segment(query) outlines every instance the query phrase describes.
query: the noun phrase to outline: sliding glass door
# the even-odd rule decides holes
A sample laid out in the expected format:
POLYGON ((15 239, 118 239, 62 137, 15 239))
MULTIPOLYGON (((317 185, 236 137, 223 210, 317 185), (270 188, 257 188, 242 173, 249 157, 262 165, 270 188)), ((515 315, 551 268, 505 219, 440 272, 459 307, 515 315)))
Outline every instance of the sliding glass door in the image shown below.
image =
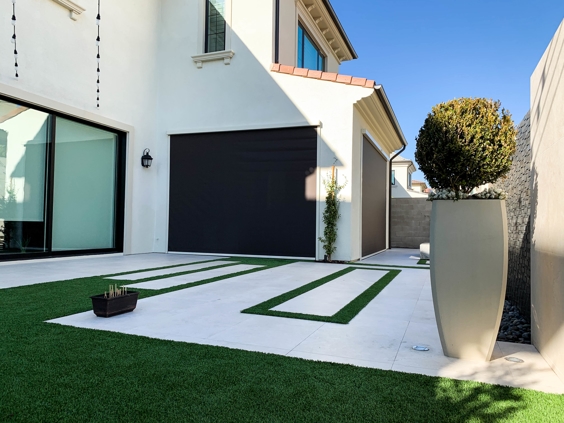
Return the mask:
POLYGON ((46 155, 50 122, 49 115, 45 113, 0 100, 0 254, 35 252, 42 252, 46 250, 45 233, 45 216, 44 212, 46 163, 46 155))
POLYGON ((123 207, 123 138, 118 133, 103 129, 0 99, 0 259, 33 255, 44 255, 60 252, 109 251, 122 249, 123 207))
POLYGON ((56 121, 53 211, 53 224, 52 247, 53 251, 96 249, 105 249, 114 248, 116 177, 117 134, 113 133, 57 117, 56 121))

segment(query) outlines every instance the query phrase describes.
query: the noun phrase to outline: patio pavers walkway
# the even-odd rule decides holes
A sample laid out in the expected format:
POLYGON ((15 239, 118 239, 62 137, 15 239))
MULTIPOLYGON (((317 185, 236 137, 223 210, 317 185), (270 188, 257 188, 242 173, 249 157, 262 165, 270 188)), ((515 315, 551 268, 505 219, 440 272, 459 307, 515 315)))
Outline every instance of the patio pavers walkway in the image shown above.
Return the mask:
MULTIPOLYGON (((540 390, 545 392, 564 393, 564 384, 554 373, 533 346, 497 342, 493 361, 486 363, 446 358, 442 352, 433 310, 429 271, 420 269, 405 269, 347 325, 256 315, 241 314, 242 310, 348 267, 344 265, 298 262, 140 300, 136 312, 107 319, 96 318, 91 311, 57 319, 51 322, 79 327, 112 331, 182 342, 189 342, 285 355, 310 359, 467 380, 472 380, 540 390), (429 352, 416 352, 412 348, 415 344, 430 347, 429 352), (508 355, 523 359, 525 363, 515 363, 504 360, 508 355)), ((371 258, 367 262, 395 265, 412 265, 416 261, 408 257, 418 254, 416 250, 393 250, 371 258)), ((333 301, 332 295, 319 288, 308 293, 312 302, 333 301)), ((100 268, 99 273, 112 273, 100 268)))
POLYGON ((217 260, 219 261, 206 262, 168 268, 157 270, 139 272, 126 274, 124 275, 110 277, 106 278, 111 280, 134 281, 151 278, 159 276, 165 276, 183 272, 188 272, 208 268, 212 268, 221 266, 238 264, 238 262, 230 261, 225 261, 217 260))
POLYGON ((201 281, 246 271, 260 268, 263 266, 253 265, 240 265, 230 266, 193 273, 179 276, 171 277, 133 284, 127 284, 127 286, 131 288, 142 289, 159 290, 201 281))
POLYGON ((77 278, 137 271, 145 269, 178 265, 221 259, 226 257, 197 255, 169 254, 153 254, 128 255, 118 254, 74 257, 70 258, 59 258, 5 262, 0 263, 0 289, 73 279, 77 278))

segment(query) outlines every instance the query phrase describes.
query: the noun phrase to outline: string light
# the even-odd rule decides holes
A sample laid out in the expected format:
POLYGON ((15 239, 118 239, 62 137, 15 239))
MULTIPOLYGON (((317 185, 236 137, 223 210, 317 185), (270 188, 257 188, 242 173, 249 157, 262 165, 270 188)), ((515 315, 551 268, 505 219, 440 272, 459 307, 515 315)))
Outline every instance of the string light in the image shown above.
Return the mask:
POLYGON ((16 0, 12 0, 13 10, 13 12, 11 22, 14 28, 13 29, 13 34, 11 40, 11 41, 14 45, 14 59, 15 65, 14 63, 15 77, 19 79, 19 73, 18 56, 17 47, 16 26, 16 0))
MULTIPOLYGON (((101 107, 100 106, 100 69, 100 27, 101 16, 100 15, 100 0, 98 0, 98 12, 96 18, 96 22, 98 34, 96 39, 97 53, 96 60, 97 58, 97 108, 101 107)), ((11 0, 14 1, 16 0, 11 0)))

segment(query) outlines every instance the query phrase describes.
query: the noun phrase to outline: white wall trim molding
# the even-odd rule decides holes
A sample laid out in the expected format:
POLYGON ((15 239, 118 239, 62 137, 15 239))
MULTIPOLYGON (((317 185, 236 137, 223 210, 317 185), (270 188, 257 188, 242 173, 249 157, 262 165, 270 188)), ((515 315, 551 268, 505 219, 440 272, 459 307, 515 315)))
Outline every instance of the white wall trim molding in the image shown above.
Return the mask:
POLYGON ((53 1, 67 9, 70 13, 70 17, 71 19, 76 21, 78 18, 86 9, 82 7, 76 3, 70 0, 53 0, 53 1))
POLYGON ((105 126, 109 128, 116 129, 125 132, 134 133, 134 126, 107 118, 96 113, 75 107, 35 94, 29 92, 0 82, 0 94, 10 98, 16 102, 19 100, 33 105, 79 118, 83 120, 105 126))
POLYGON ((310 126, 321 127, 322 123, 320 121, 314 122, 303 121, 301 122, 286 122, 268 123, 252 125, 243 125, 220 127, 221 128, 216 127, 194 128, 179 129, 167 131, 167 135, 178 135, 202 133, 223 132, 269 129, 288 128, 310 126))
POLYGON ((231 65, 231 60, 235 54, 232 50, 227 50, 223 51, 209 53, 206 53, 192 56, 193 61, 195 62, 198 69, 203 68, 203 63, 206 62, 219 60, 223 60, 225 65, 231 65))

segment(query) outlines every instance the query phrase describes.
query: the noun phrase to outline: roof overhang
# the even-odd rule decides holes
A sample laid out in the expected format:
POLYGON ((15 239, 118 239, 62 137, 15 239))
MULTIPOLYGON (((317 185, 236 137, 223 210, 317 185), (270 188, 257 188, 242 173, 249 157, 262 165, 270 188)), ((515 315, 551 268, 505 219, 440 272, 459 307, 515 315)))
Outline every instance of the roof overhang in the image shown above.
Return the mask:
POLYGON ((373 131, 377 137, 379 142, 390 154, 395 151, 407 146, 407 142, 405 138, 389 101, 382 86, 378 84, 371 95, 363 98, 356 103, 356 108, 360 113, 366 122, 371 126, 373 131))
POLYGON ((353 46, 337 16, 329 0, 299 0, 304 6, 333 50, 333 53, 338 57, 341 62, 356 59, 358 56, 353 46))

